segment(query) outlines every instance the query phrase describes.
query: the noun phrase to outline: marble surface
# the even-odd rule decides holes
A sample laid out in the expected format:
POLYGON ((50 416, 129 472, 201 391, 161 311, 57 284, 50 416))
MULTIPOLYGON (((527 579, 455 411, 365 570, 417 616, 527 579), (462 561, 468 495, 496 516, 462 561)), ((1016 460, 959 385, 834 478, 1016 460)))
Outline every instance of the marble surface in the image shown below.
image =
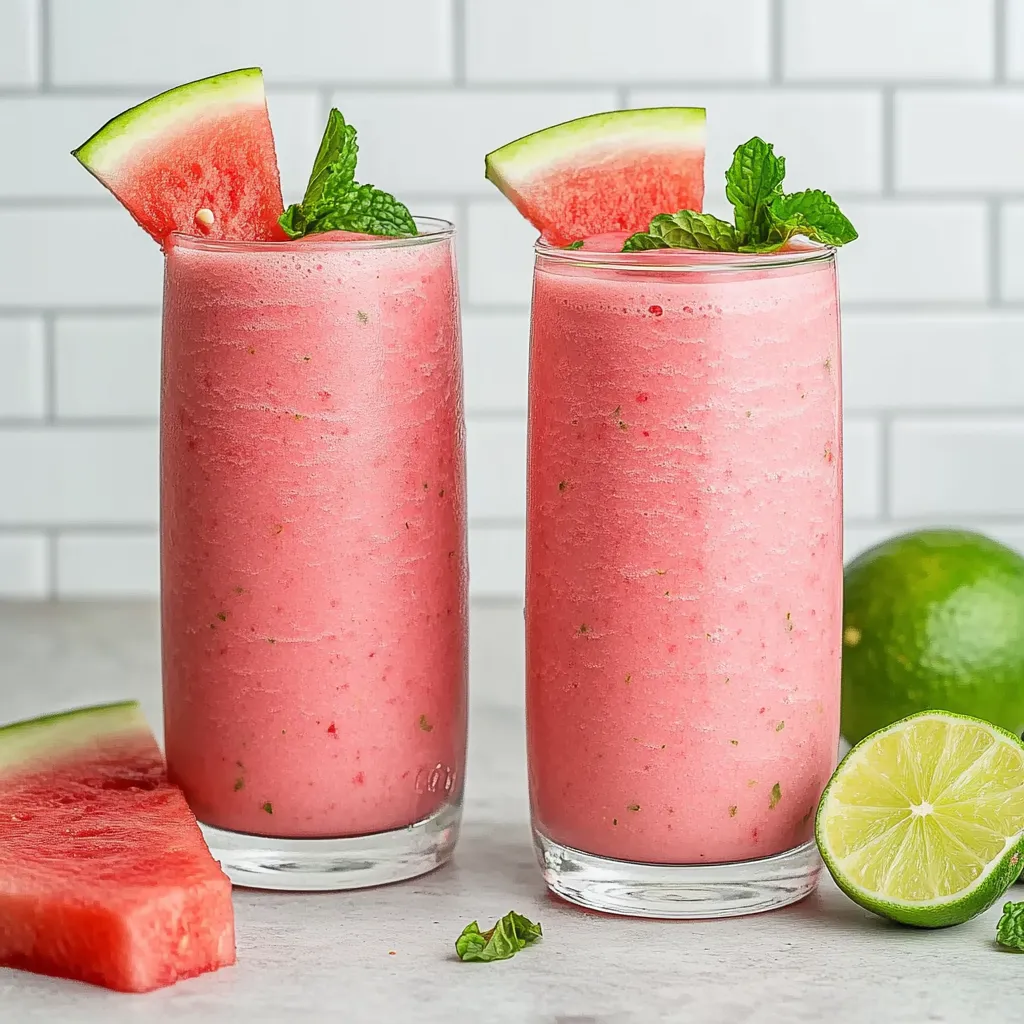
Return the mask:
MULTIPOLYGON (((90 986, 0 969, 0 1021, 12 1024, 151 1021, 228 1022, 326 1021, 440 1024, 470 1018, 483 1024, 631 1024, 635 1022, 876 1022, 969 1021, 973 1024, 1019 1019, 1024 958, 998 951, 993 942, 997 909, 962 927, 930 933, 904 929, 874 918, 845 899, 828 880, 805 902, 767 915, 729 921, 672 923, 607 917, 575 909, 546 894, 534 861, 528 835, 521 694, 521 611, 517 608, 474 608, 472 673, 474 689, 465 829, 453 863, 421 879, 377 890, 321 895, 280 895, 236 890, 238 965, 143 997, 110 993, 90 986), (465 924, 476 918, 488 924, 511 908, 543 921, 544 941, 508 962, 464 965, 453 956, 453 941, 465 924)), ((138 696, 155 727, 160 723, 156 611, 151 605, 0 605, 0 722, 98 700, 138 696)))

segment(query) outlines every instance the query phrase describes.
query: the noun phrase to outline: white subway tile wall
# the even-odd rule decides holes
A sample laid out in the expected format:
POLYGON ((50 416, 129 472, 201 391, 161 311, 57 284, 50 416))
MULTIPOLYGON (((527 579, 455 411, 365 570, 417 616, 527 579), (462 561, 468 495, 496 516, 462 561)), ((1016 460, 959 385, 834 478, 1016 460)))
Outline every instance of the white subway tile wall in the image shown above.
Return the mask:
POLYGON ((151 595, 158 589, 156 428, 161 274, 159 251, 67 153, 110 116, 154 91, 235 66, 264 67, 287 199, 300 196, 330 103, 338 104, 360 130, 362 176, 407 198, 418 213, 453 218, 458 225, 466 365, 472 590, 477 597, 518 599, 523 589, 526 379, 533 232, 482 177, 483 153, 529 130, 595 110, 668 103, 708 106, 708 209, 723 211, 722 175, 734 146, 755 132, 771 140, 787 158, 790 186, 829 188, 849 212, 863 237, 840 256, 845 340, 847 554, 851 555, 894 532, 933 522, 973 526, 1024 549, 1024 0, 522 0, 515 11, 487 0, 184 0, 171 5, 122 0, 0 0, 0 138, 19 141, 0 164, 0 599, 151 595), (387 24, 387 46, 338 45, 339 39, 375 39, 387 24), (287 44, 291 25, 314 26, 298 48, 287 44))

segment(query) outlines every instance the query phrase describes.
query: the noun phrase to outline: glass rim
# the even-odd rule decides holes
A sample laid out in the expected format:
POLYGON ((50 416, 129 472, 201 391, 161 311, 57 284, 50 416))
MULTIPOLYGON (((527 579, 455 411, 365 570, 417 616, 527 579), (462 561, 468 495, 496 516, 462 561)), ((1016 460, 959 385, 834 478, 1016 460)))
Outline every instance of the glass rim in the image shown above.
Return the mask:
POLYGON ((420 234, 405 237, 381 236, 372 239, 318 238, 317 234, 308 235, 301 238, 278 241, 213 239, 187 232, 175 231, 169 234, 165 245, 167 249, 177 247, 216 252, 290 252, 294 251, 339 250, 363 251, 393 248, 403 248, 433 243, 451 238, 455 232, 455 224, 442 218, 414 216, 420 234))
POLYGON ((697 273, 739 272, 780 269, 820 262, 832 262, 838 249, 834 246, 808 242, 805 248, 773 253, 724 253, 685 249, 664 249, 627 252, 601 252, 592 250, 570 249, 552 245, 539 237, 533 246, 537 257, 556 261, 582 268, 623 271, 697 273))

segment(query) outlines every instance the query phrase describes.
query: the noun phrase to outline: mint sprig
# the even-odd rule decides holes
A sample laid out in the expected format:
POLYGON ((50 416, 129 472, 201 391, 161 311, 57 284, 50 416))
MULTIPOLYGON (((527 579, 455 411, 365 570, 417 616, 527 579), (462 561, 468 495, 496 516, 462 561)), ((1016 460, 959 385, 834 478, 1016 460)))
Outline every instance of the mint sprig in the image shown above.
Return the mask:
POLYGON ((732 163, 726 173, 726 196, 734 208, 734 225, 711 215, 686 210, 654 217, 648 230, 626 238, 622 252, 652 249, 679 248, 724 252, 764 253, 779 251, 793 236, 800 235, 821 243, 838 246, 855 240, 859 235, 828 193, 815 189, 786 195, 781 188, 785 173, 785 158, 775 155, 773 145, 755 137, 735 150, 732 163))
POLYGON ((466 926, 456 942, 456 952, 461 960, 484 962, 508 959, 527 946, 542 938, 541 923, 535 923, 513 911, 502 917, 489 931, 481 932, 476 921, 466 926))
POLYGON ((288 207, 279 219, 279 223, 288 236, 293 239, 309 234, 335 230, 342 230, 376 235, 406 237, 418 234, 416 225, 408 209, 392 195, 367 184, 361 185, 354 182, 358 150, 355 127, 347 124, 339 111, 332 108, 302 202, 288 207))

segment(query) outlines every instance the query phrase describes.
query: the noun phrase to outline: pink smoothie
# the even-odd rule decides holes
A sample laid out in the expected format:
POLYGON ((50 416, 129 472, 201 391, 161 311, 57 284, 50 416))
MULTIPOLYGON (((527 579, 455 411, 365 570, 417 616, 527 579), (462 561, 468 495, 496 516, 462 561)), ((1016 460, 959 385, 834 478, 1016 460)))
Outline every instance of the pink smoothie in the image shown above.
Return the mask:
POLYGON ((530 389, 526 626, 529 771, 534 823, 550 840, 611 858, 667 864, 713 863, 764 857, 810 840, 816 803, 835 765, 838 744, 842 567, 840 355, 836 280, 832 258, 777 257, 771 270, 713 270, 751 257, 682 253, 598 257, 632 269, 602 269, 586 265, 592 252, 539 254, 534 288, 530 389), (668 263, 676 270, 643 269, 668 263))
POLYGON ((405 244, 337 238, 239 246, 175 237, 166 260, 162 400, 162 565, 164 690, 168 765, 200 821, 226 829, 283 837, 352 836, 403 827, 460 798, 466 729, 467 583, 461 350, 452 238, 445 233, 405 244))

